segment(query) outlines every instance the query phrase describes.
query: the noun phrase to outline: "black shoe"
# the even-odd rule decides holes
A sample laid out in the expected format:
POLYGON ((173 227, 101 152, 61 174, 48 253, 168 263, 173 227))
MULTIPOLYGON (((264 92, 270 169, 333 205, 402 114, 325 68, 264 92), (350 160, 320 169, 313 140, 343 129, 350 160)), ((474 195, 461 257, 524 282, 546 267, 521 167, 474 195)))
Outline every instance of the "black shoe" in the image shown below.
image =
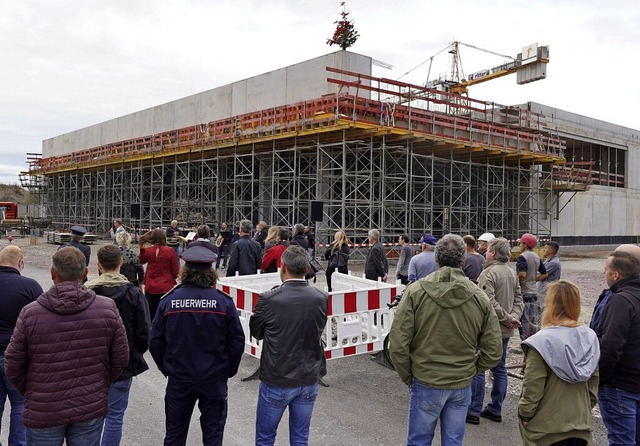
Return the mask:
POLYGON ((465 422, 469 424, 475 425, 479 425, 480 424, 480 420, 479 417, 471 414, 468 414, 467 413, 465 422))
POLYGON ((492 421, 497 422, 502 422, 502 418, 501 415, 497 415, 491 412, 487 409, 485 409, 480 413, 480 417, 486 418, 492 421))

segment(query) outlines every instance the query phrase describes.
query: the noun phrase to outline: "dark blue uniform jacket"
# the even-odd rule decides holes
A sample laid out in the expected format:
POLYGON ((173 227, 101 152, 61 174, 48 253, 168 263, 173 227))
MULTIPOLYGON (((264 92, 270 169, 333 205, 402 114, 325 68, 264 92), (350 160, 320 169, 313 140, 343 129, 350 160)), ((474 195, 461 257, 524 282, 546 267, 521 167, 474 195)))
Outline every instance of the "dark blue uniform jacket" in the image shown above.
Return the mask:
POLYGON ((233 300, 227 295, 210 287, 202 287, 187 285, 180 285, 167 294, 160 302, 157 312, 153 321, 149 349, 160 371, 166 376, 183 381, 225 381, 237 373, 245 342, 244 333, 233 300))

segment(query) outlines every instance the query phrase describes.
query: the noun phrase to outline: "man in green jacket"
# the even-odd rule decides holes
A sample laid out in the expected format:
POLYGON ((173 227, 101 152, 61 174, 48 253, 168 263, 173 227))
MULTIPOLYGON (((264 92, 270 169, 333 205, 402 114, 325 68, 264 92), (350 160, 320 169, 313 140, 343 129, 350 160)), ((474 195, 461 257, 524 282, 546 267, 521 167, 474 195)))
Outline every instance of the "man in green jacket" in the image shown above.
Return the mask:
POLYGON ((390 351, 393 364, 400 377, 410 388, 407 445, 430 445, 433 439, 435 426, 440 418, 442 445, 462 445, 467 410, 471 400, 471 383, 475 375, 493 367, 500 361, 502 353, 502 338, 498 320, 486 294, 466 277, 461 269, 466 250, 463 239, 457 235, 449 234, 436 243, 435 256, 439 269, 435 272, 409 286, 405 291, 394 318, 390 333, 390 351))

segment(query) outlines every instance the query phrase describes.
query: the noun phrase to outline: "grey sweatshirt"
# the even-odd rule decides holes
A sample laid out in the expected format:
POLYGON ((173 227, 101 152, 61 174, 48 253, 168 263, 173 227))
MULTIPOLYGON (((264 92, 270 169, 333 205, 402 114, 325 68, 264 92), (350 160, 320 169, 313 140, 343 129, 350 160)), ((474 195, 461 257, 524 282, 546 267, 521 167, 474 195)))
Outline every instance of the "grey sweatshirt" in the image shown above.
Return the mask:
POLYGON ((593 374, 597 368, 600 355, 599 343, 595 332, 586 326, 571 327, 557 326, 551 326, 545 328, 527 339, 522 343, 536 350, 558 378, 569 383, 586 382, 593 374))

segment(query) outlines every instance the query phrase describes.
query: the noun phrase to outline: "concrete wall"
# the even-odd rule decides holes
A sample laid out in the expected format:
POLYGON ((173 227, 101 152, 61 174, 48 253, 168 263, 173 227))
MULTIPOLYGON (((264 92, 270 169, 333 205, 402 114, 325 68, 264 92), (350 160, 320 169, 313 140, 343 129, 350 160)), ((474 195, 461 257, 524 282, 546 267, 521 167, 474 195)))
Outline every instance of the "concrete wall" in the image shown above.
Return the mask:
POLYGON ((572 237, 625 236, 640 236, 640 161, 640 131, 543 105, 531 102, 521 106, 543 114, 549 118, 549 128, 563 136, 606 145, 626 150, 627 154, 625 175, 626 187, 621 188, 602 186, 591 186, 587 192, 579 192, 574 196, 569 192, 563 193, 558 200, 559 209, 564 208, 559 215, 559 219, 555 221, 555 213, 558 208, 551 203, 547 203, 551 213, 545 223, 549 225, 553 236, 572 237))
POLYGON ((588 192, 578 192, 572 199, 572 193, 566 192, 561 195, 559 202, 559 209, 566 205, 561 212, 559 220, 555 220, 556 206, 551 209, 550 222, 552 236, 581 237, 640 235, 640 191, 602 186, 591 186, 588 192))
POLYGON ((572 138, 606 145, 613 147, 627 150, 627 159, 625 175, 628 189, 640 189, 640 175, 635 174, 640 171, 640 131, 559 109, 536 103, 530 102, 520 107, 525 107, 532 111, 544 114, 549 120, 549 130, 557 131, 561 137, 568 136, 572 138))
POLYGON ((115 142, 155 134, 161 132, 222 119, 229 117, 310 99, 318 98, 324 95, 337 92, 338 86, 327 82, 327 77, 340 77, 325 70, 327 66, 371 75, 372 58, 345 51, 339 51, 303 62, 170 102, 48 139, 43 141, 42 154, 44 158, 66 154, 115 142))

